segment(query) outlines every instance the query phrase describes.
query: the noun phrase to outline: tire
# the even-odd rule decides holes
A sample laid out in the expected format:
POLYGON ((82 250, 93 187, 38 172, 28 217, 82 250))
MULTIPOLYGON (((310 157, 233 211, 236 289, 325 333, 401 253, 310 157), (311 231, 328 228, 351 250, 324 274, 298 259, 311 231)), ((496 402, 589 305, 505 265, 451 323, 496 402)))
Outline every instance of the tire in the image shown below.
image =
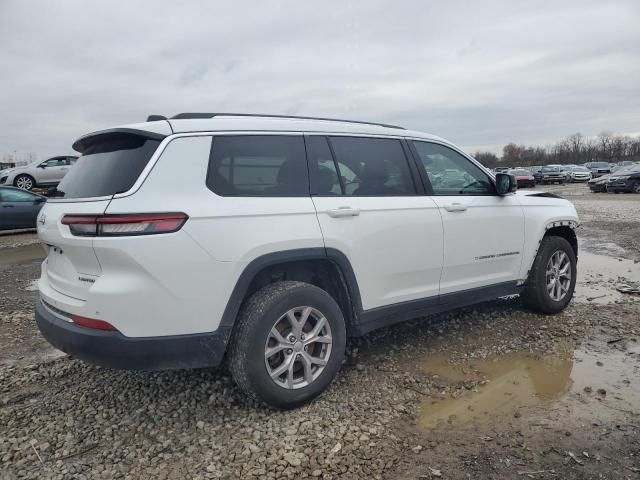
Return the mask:
POLYGON ((631 193, 640 193, 640 180, 637 180, 634 184, 631 189, 631 193))
POLYGON ((307 403, 322 393, 334 379, 343 361, 346 343, 346 327, 340 307, 328 293, 317 287, 306 283, 291 281, 272 283, 252 295, 241 310, 230 346, 229 367, 234 380, 243 391, 269 405, 279 409, 291 409, 307 403), (303 347, 304 334, 311 335, 319 323, 325 326, 319 331, 324 335, 314 337, 322 340, 303 347), (307 319, 301 330, 296 332, 287 314, 293 311, 294 318, 302 320, 306 312, 307 319), (267 348, 278 352, 266 358, 267 348), (326 361, 325 365, 310 363, 309 358, 319 362, 326 361), (285 370, 278 376, 271 378, 284 366, 285 370), (275 330, 278 334, 280 341, 273 335, 275 330), (327 321, 322 323, 320 315, 327 321), (327 343, 327 331, 330 339, 327 343))
MULTIPOLYGON (((553 314, 562 311, 570 302, 574 292, 576 280, 577 260, 573 248, 566 239, 556 236, 544 237, 541 243, 528 278, 521 296, 522 301, 525 306, 535 311, 547 314, 553 314), (567 290, 561 298, 552 298, 547 281, 547 269, 553 256, 559 253, 565 255, 569 262, 569 267, 570 277, 567 282, 566 278, 562 279, 561 287, 567 286, 567 290)), ((562 258, 561 254, 554 259, 562 258)), ((559 290, 553 290, 554 295, 559 290)))
POLYGON ((28 191, 32 190, 35 185, 35 179, 29 175, 25 174, 19 174, 14 180, 14 186, 15 186, 24 190, 28 190, 28 191))

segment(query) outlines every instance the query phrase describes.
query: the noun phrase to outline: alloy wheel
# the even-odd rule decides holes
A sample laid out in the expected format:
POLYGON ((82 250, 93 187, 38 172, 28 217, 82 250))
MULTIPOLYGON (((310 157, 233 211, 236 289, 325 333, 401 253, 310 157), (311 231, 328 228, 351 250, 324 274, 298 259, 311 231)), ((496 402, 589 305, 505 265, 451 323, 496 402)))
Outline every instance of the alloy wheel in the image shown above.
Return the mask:
POLYGON ((269 332, 265 346, 264 358, 267 371, 273 382, 278 386, 289 389, 296 389, 308 386, 322 373, 330 357, 333 343, 329 322, 319 310, 308 306, 299 306, 289 310, 277 320, 269 332))
POLYGON ((546 271, 546 281, 547 291, 551 299, 555 301, 560 301, 565 298, 570 288, 571 282, 571 261, 568 255, 563 250, 557 250, 550 258, 547 264, 546 271))
POLYGON ((31 190, 33 186, 33 182, 29 177, 25 176, 19 176, 16 180, 16 186, 19 188, 26 190, 31 190))

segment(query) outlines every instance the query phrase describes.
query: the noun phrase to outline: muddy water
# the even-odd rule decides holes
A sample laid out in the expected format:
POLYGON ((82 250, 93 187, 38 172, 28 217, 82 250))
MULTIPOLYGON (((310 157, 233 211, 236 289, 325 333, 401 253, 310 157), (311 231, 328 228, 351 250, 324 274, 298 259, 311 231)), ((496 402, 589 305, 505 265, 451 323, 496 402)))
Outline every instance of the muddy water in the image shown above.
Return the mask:
POLYGON ((36 243, 12 248, 0 249, 0 270, 4 269, 10 266, 22 263, 44 259, 46 255, 44 248, 41 243, 36 243))
POLYGON ((616 290, 616 286, 628 282, 640 282, 640 264, 617 255, 614 252, 615 244, 611 244, 611 248, 603 244, 602 247, 610 256, 595 254, 590 251, 582 249, 579 254, 578 261, 578 274, 574 299, 578 302, 586 302, 598 304, 606 304, 636 299, 640 299, 640 296, 620 293, 616 290))
POLYGON ((637 411, 640 400, 640 383, 636 381, 640 368, 640 347, 634 342, 629 342, 620 349, 610 348, 605 353, 589 352, 580 350, 570 353, 545 356, 539 356, 517 353, 481 360, 475 360, 460 364, 450 364, 450 357, 434 355, 427 358, 420 367, 424 372, 435 377, 438 382, 453 385, 475 385, 456 397, 428 398, 422 402, 417 424, 424 429, 482 423, 523 415, 538 407, 547 408, 558 402, 577 402, 581 410, 588 410, 588 399, 596 399, 599 406, 605 400, 614 404, 613 409, 637 411))

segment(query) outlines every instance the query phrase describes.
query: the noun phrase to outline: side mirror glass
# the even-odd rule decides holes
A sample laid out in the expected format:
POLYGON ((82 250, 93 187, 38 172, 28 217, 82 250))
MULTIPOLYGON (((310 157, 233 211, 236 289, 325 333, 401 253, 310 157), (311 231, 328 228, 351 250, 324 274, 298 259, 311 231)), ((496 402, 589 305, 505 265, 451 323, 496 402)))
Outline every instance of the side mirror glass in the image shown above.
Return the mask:
POLYGON ((495 178, 496 182, 496 188, 498 195, 506 195, 515 192, 517 189, 517 181, 514 175, 507 174, 503 173, 497 173, 495 178))

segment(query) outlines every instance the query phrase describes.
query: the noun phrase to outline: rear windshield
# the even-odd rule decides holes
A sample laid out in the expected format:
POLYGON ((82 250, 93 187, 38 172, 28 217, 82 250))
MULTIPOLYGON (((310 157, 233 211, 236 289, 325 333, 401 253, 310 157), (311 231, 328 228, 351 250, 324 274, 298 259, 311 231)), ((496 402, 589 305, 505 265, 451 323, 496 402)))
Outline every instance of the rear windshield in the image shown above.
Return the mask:
POLYGON ((55 196, 67 198, 84 198, 109 196, 129 190, 133 185, 157 148, 161 141, 127 133, 101 135, 88 142, 81 156, 60 183, 55 196))

